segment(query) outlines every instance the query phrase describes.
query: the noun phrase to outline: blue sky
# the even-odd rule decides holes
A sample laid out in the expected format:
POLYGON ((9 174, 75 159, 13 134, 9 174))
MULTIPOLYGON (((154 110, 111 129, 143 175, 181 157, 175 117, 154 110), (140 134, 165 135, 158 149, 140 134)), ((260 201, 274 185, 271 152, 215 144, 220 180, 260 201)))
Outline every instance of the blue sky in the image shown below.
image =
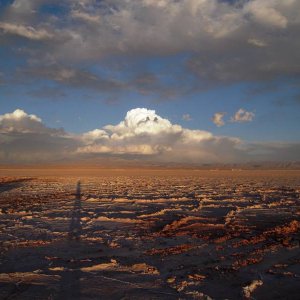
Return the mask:
MULTIPOLYGON (((214 136, 238 138, 245 143, 298 143, 300 136, 299 108, 300 104, 300 45, 298 39, 300 32, 299 2, 295 0, 290 0, 283 3, 275 0, 251 1, 144 0, 138 1, 104 0, 64 1, 26 0, 2 1, 0 7, 0 115, 11 113, 18 109, 41 118, 47 128, 63 128, 65 132, 78 135, 110 125, 115 125, 124 120, 126 113, 135 108, 145 108, 156 111, 157 115, 186 129, 208 131, 214 136), (216 121, 218 114, 222 114, 221 122, 216 121)), ((7 135, 7 128, 0 124, 0 129, 7 135)))

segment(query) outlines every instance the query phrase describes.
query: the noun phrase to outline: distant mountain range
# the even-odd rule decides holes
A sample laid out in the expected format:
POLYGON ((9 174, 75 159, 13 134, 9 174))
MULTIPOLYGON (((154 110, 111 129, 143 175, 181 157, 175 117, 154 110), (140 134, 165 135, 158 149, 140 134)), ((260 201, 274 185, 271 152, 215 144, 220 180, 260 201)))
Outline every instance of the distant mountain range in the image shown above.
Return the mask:
POLYGON ((43 164, 5 164, 0 165, 0 168, 5 169, 14 168, 12 169, 21 168, 86 168, 113 169, 124 168, 163 169, 192 169, 215 170, 275 170, 282 170, 286 169, 293 170, 300 170, 300 161, 288 161, 276 162, 272 161, 256 162, 234 163, 201 163, 197 164, 177 163, 176 162, 170 163, 157 162, 133 160, 125 160, 118 158, 113 159, 109 158, 104 160, 100 159, 75 161, 56 161, 55 163, 43 164))

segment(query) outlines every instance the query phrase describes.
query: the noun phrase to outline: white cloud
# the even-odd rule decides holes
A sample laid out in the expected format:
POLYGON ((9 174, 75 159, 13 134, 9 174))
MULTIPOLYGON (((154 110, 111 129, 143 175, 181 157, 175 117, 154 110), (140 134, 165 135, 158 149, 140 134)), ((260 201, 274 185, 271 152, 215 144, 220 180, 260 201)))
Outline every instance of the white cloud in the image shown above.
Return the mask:
POLYGON ((179 125, 172 125, 170 121, 166 119, 162 118, 156 114, 154 110, 149 110, 145 108, 138 108, 128 111, 124 120, 117 125, 108 125, 103 128, 112 133, 113 139, 123 139, 129 137, 147 134, 155 136, 157 134, 167 133, 171 134, 175 134, 181 131, 182 127, 179 125))
POLYGON ((252 112, 247 111, 241 108, 240 108, 231 119, 230 121, 233 122, 251 122, 255 116, 256 115, 252 112))
POLYGON ((217 126, 220 127, 225 125, 225 123, 223 119, 223 117, 227 114, 224 112, 218 112, 214 114, 212 118, 213 123, 217 126))
POLYGON ((250 38, 249 40, 248 38, 248 43, 258 47, 266 47, 267 45, 268 44, 264 41, 254 38, 250 38))
POLYGON ((273 0, 253 0, 255 1, 250 1, 246 4, 244 9, 246 13, 250 13, 256 21, 264 25, 271 26, 277 28, 286 28, 288 23, 288 21, 286 17, 279 11, 281 7, 280 7, 279 3, 283 1, 273 0))
POLYGON ((26 118, 33 121, 41 123, 42 120, 35 115, 34 114, 30 114, 30 115, 26 113, 22 110, 20 109, 16 109, 14 112, 5 114, 0 116, 0 122, 2 122, 6 120, 18 120, 26 118))
MULTIPOLYGON (((98 153, 130 155, 155 156, 157 161, 166 161, 171 160, 181 162, 187 161, 191 162, 202 161, 207 159, 212 160, 218 159, 216 154, 210 153, 205 148, 216 147, 216 143, 221 150, 222 138, 214 137, 210 132, 199 130, 194 130, 186 129, 181 126, 176 124, 172 124, 169 120, 157 115, 155 111, 144 108, 138 108, 128 111, 123 121, 116 125, 108 125, 100 130, 100 141, 97 136, 93 142, 91 138, 87 144, 78 149, 78 153, 98 153), (105 135, 105 139, 101 138, 105 135)), ((224 138, 227 144, 229 140, 233 148, 239 144, 238 139, 224 138)))
POLYGON ((76 10, 75 10, 71 12, 71 16, 75 19, 78 19, 87 22, 91 23, 100 24, 101 17, 98 15, 92 15, 88 13, 82 11, 76 10))
POLYGON ((5 33, 16 35, 27 38, 33 40, 40 40, 49 39, 53 37, 53 34, 49 33, 47 30, 43 29, 36 29, 31 26, 28 26, 10 23, 0 22, 0 30, 1 30, 5 33))
POLYGON ((94 130, 87 132, 82 135, 83 138, 88 141, 92 141, 106 139, 108 138, 108 135, 106 131, 104 130, 98 129, 94 129, 94 130))
POLYGON ((36 115, 30 114, 30 115, 24 112, 23 110, 18 109, 14 111, 15 112, 4 114, 5 115, 0 115, 0 133, 15 132, 25 133, 44 132, 49 130, 49 131, 53 132, 53 130, 52 129, 48 129, 42 124, 42 120, 38 117, 36 115))

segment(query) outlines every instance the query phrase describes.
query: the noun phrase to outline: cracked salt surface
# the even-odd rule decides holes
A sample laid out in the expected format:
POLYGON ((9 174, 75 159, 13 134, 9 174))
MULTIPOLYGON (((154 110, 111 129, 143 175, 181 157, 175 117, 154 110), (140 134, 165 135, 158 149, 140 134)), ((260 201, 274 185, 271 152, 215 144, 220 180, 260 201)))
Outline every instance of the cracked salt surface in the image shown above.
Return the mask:
POLYGON ((84 176, 79 182, 77 177, 53 176, 21 177, 0 177, 0 299, 60 299, 64 297, 74 299, 186 299, 288 299, 298 299, 300 290, 300 228, 299 171, 273 172, 265 171, 215 172, 203 171, 195 172, 183 171, 131 174, 130 170, 114 174, 109 173, 98 176, 84 176))

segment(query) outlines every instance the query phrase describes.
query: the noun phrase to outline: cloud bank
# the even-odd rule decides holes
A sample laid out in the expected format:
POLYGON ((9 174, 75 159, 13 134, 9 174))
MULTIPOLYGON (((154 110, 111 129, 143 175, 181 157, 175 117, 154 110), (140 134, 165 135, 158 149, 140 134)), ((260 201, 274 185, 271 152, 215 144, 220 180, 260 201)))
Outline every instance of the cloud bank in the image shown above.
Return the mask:
POLYGON ((49 162, 72 156, 72 153, 75 147, 80 145, 73 136, 67 133, 62 129, 49 128, 44 124, 40 118, 32 114, 28 114, 20 109, 13 111, 15 112, 0 115, 0 162, 4 164, 11 163, 24 163, 49 162))
MULTIPOLYGON (((185 54, 185 58, 178 60, 177 64, 183 72, 195 77, 198 85, 200 81, 205 88, 212 84, 252 81, 265 81, 280 77, 299 76, 300 48, 299 36, 300 32, 300 2, 296 0, 279 1, 275 0, 226 1, 216 0, 133 0, 71 1, 67 0, 61 1, 15 0, 4 8, 0 16, 0 34, 4 44, 9 46, 26 59, 28 68, 46 79, 51 79, 63 84, 80 86, 93 89, 99 85, 105 89, 114 88, 139 89, 139 81, 116 83, 114 79, 115 58, 124 61, 118 65, 118 70, 122 69, 129 74, 132 69, 132 58, 162 57, 185 54), (82 70, 82 65, 92 67, 96 62, 109 70, 105 79, 82 70), (52 12, 46 7, 53 6, 52 12), (41 71, 49 68, 49 72, 41 71), (76 69, 71 71, 71 66, 76 69), (19 47, 21 41, 23 46, 19 47)), ((156 86, 160 91, 166 83, 158 79, 156 86)), ((183 85, 182 77, 175 79, 183 85)), ((169 76, 176 77, 175 73, 169 76)))
POLYGON ((277 160, 286 157, 290 160, 299 160, 299 144, 277 143, 250 143, 234 137, 216 136, 207 131, 184 128, 177 124, 172 124, 169 120, 158 115, 155 111, 144 108, 138 108, 128 111, 123 121, 115 125, 107 125, 101 128, 77 135, 66 132, 62 129, 48 128, 38 116, 28 114, 20 109, 0 116, 0 163, 28 163, 61 161, 69 159, 74 161, 85 158, 121 157, 125 159, 138 159, 142 162, 149 161, 165 163, 167 162, 200 164, 205 163, 229 163, 234 162, 257 161, 267 158, 277 160))

